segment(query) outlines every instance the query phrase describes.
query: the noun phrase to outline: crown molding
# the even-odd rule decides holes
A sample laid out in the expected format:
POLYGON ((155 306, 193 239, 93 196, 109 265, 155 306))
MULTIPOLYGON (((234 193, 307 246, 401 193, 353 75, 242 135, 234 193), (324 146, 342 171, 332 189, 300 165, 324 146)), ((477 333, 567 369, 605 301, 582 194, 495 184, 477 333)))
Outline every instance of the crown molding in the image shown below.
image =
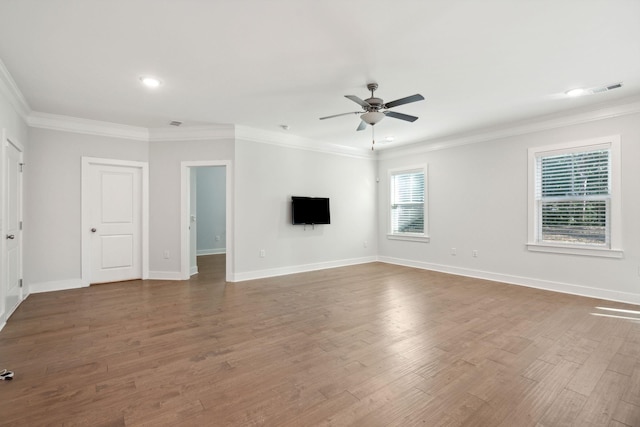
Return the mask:
POLYGON ((426 140, 403 146, 384 148, 373 152, 369 150, 313 140, 290 134, 261 130, 244 126, 224 125, 214 125, 179 128, 147 128, 53 114, 31 111, 18 88, 0 60, 0 89, 29 127, 149 142, 173 141, 226 140, 242 140, 310 151, 364 159, 387 159, 478 143, 574 125, 581 124, 633 114, 640 113, 640 96, 625 98, 613 103, 599 104, 565 113, 543 116, 492 128, 478 130, 462 134, 426 140))
POLYGON ((280 133, 260 130, 243 126, 223 125, 198 126, 181 128, 145 128, 60 115, 38 112, 31 112, 27 118, 27 123, 30 127, 84 134, 150 142, 177 141, 232 140, 239 139, 291 148, 327 153, 345 156, 370 159, 374 157, 371 151, 333 144, 323 143, 293 135, 284 135, 280 133))
POLYGON ((31 109, 28 104, 24 96, 20 90, 0 58, 0 92, 9 102, 14 109, 26 123, 26 121, 31 113, 31 109))
POLYGON ((191 141, 214 140, 226 140, 235 138, 235 127, 232 125, 209 125, 205 126, 197 126, 180 128, 178 127, 149 128, 149 142, 172 141, 191 141))
POLYGON ((428 140, 402 146, 382 149, 378 153, 378 159, 388 159, 403 156, 416 154, 489 141, 548 130, 574 125, 581 124, 633 114, 640 113, 640 96, 626 98, 612 103, 601 103, 587 108, 575 109, 570 112, 558 113, 551 115, 542 116, 509 124, 462 134, 428 140))
POLYGON ((236 139, 253 142, 262 143, 289 148, 344 156, 357 158, 368 159, 374 158, 373 154, 370 150, 317 141, 305 138, 292 134, 284 134, 277 132, 261 130, 244 126, 235 126, 236 131, 235 134, 236 139))
POLYGON ((32 112, 26 120, 29 127, 46 129, 98 136, 112 137, 140 141, 149 141, 149 129, 143 127, 139 127, 99 121, 68 116, 37 112, 32 112))

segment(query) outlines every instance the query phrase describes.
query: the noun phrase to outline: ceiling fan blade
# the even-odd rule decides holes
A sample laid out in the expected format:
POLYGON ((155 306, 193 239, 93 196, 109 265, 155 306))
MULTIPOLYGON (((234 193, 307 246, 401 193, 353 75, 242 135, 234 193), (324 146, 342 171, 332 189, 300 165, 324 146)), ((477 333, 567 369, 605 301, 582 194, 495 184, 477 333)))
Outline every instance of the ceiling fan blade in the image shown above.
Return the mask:
POLYGON ((384 113, 386 116, 406 121, 412 122, 417 121, 418 117, 392 111, 385 111, 384 113))
POLYGON ((321 119, 319 120, 323 120, 331 118, 337 117, 354 114, 360 114, 362 113, 360 110, 359 112, 354 112, 344 113, 328 116, 319 118, 321 119))
POLYGON ((354 95, 345 95, 345 97, 355 102, 363 107, 370 107, 371 105, 365 101, 354 95))
POLYGON ((366 127, 366 122, 365 122, 361 120, 360 124, 356 130, 359 131, 361 131, 365 129, 366 127))
POLYGON ((419 94, 415 94, 415 95, 410 96, 393 101, 384 104, 383 108, 392 108, 396 106, 402 105, 418 101, 424 100, 423 96, 419 94))

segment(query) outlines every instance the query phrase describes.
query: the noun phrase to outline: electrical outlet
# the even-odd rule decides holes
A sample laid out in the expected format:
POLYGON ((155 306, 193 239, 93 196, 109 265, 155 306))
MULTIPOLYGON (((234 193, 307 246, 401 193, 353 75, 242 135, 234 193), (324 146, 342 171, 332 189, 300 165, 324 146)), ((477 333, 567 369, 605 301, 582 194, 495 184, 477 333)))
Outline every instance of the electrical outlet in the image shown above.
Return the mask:
POLYGON ((451 248, 450 254, 453 256, 457 255, 457 249, 455 248, 451 248))
POLYGON ((366 248, 368 247, 368 243, 365 239, 365 241, 363 241, 363 247, 366 248))
POLYGON ((473 250, 472 252, 472 256, 474 257, 478 257, 478 250, 473 250))
POLYGON ((266 257, 266 251, 265 249, 261 249, 259 252, 259 256, 262 258, 266 257))
POLYGON ((222 238, 218 235, 215 236, 215 241, 220 241, 221 239, 222 238))
POLYGON ((169 250, 165 250, 163 254, 164 259, 168 259, 170 258, 170 254, 169 250))

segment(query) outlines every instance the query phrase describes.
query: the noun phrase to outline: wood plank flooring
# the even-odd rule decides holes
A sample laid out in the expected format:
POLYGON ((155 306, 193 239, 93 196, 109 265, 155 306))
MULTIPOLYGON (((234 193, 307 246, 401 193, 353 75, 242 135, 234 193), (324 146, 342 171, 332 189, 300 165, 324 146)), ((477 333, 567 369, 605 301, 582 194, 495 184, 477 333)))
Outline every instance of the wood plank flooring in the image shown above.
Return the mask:
POLYGON ((15 380, 0 382, 0 426, 415 426, 640 426, 640 307, 378 263, 374 263, 232 284, 224 283, 224 254, 198 258, 200 273, 188 282, 135 281, 94 286, 89 288, 32 295, 19 307, 0 334, 0 367, 15 370, 15 380))

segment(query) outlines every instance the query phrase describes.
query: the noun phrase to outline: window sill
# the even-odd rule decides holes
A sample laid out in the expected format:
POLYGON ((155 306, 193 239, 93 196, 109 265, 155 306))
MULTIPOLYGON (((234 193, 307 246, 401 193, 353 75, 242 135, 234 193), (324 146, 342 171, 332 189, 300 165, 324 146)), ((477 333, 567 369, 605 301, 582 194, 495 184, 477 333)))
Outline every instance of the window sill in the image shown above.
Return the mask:
POLYGON ((410 241, 428 243, 430 242, 430 237, 425 235, 413 234, 387 234, 387 239, 392 240, 397 240, 410 241))
POLYGON ((552 253, 599 257, 612 258, 623 258, 623 250, 613 249, 601 248, 568 246, 536 243, 528 243, 526 246, 529 251, 538 252, 552 253))

